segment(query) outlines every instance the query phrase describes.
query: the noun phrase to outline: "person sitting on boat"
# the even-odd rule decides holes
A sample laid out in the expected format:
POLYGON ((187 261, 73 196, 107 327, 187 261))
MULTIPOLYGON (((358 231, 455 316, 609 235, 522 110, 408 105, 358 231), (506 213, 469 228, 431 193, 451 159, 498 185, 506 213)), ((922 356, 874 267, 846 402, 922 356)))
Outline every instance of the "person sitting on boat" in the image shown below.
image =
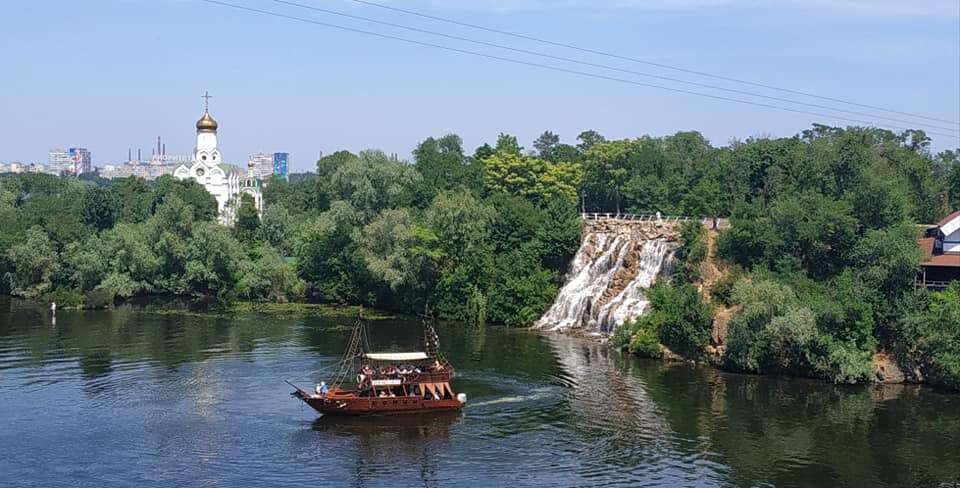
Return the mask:
POLYGON ((388 397, 386 391, 381 390, 378 395, 379 398, 384 398, 388 397))
POLYGON ((436 360, 433 365, 434 369, 437 371, 443 371, 444 367, 443 366, 439 361, 440 360, 436 360))
POLYGON ((329 389, 325 382, 323 381, 322 380, 320 384, 316 386, 315 390, 316 394, 322 397, 326 396, 329 391, 329 389))

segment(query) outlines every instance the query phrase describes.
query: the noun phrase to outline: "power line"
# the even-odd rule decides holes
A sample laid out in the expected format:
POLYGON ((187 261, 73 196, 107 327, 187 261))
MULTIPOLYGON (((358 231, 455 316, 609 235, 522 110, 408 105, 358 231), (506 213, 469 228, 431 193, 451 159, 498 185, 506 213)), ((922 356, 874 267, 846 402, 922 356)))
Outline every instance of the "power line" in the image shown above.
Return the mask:
POLYGON ((945 127, 938 125, 850 110, 785 98, 760 94, 754 92, 730 88, 637 71, 618 67, 535 51, 433 31, 347 13, 286 0, 272 0, 273 2, 382 25, 441 37, 510 51, 525 54, 631 74, 656 79, 754 97, 861 116, 950 131, 960 132, 960 128, 945 127))
MULTIPOLYGON (((288 15, 277 12, 239 5, 217 0, 199 0, 203 2, 270 16, 287 19, 365 35, 404 42, 410 44, 434 48, 462 54, 466 54, 516 64, 611 81, 709 98, 808 115, 846 121, 870 126, 885 127, 893 129, 904 130, 909 128, 876 123, 864 120, 785 107, 717 95, 703 93, 609 76, 521 60, 463 49, 355 28, 328 23, 306 18, 288 15)), ((929 134, 960 139, 957 135, 932 132, 926 132, 929 134)))
POLYGON ((617 54, 613 53, 540 38, 532 36, 436 16, 366 0, 351 0, 357 3, 407 14, 442 22, 532 41, 545 44, 647 65, 712 78, 764 88, 799 95, 830 101, 902 115, 951 124, 960 125, 960 122, 932 117, 865 104, 843 99, 825 96, 803 91, 780 87, 773 85, 720 75, 617 54))

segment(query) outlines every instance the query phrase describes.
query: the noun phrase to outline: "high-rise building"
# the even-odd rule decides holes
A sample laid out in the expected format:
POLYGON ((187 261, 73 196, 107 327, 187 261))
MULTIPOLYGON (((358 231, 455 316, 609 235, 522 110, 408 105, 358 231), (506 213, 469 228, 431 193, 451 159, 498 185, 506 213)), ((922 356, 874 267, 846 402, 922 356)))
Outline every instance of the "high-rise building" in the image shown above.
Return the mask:
POLYGON ((274 158, 272 154, 260 153, 249 155, 247 166, 247 176, 263 180, 263 179, 267 179, 273 174, 274 168, 274 158))
POLYGON ((282 152, 277 152, 273 154, 273 175, 279 176, 285 180, 289 179, 288 178, 288 153, 282 152))
POLYGON ((53 149, 48 152, 48 167, 57 169, 60 171, 77 175, 87 172, 92 171, 91 155, 88 149, 75 147, 67 149, 53 149))
POLYGON ((90 152, 84 148, 70 148, 68 151, 73 164, 73 174, 78 175, 92 171, 92 165, 90 152))
POLYGON ((71 170, 73 167, 73 161, 69 152, 67 149, 58 148, 56 149, 51 149, 48 153, 48 165, 51 166, 60 168, 64 171, 71 170))

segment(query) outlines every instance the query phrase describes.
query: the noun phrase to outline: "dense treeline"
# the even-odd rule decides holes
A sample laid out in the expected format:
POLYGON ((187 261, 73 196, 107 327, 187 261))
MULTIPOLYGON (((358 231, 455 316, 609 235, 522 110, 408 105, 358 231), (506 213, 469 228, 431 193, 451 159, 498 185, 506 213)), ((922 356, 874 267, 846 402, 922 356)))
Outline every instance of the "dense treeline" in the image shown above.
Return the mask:
POLYGON ((932 154, 923 132, 816 126, 796 136, 777 139, 756 138, 715 147, 697 132, 609 141, 594 131, 583 132, 572 146, 547 131, 526 151, 513 136, 501 134, 494 145, 484 144, 469 155, 456 135, 425 139, 415 149, 409 162, 376 151, 338 152, 319 159, 316 172, 265 185, 266 210, 259 218, 251 201, 239 201, 236 224, 230 229, 216 224, 216 202, 197 184, 162 178, 151 184, 141 180, 85 181, 41 175, 8 175, 0 179, 0 270, 4 292, 34 298, 54 297, 96 306, 120 297, 158 293, 276 301, 305 299, 357 303, 410 312, 429 306, 442 317, 520 325, 533 322, 551 302, 580 237, 579 211, 637 212, 730 217, 733 228, 721 234, 717 252, 731 270, 706 302, 693 286, 706 251, 701 230, 688 228, 674 281, 652 292, 653 314, 625 330, 639 351, 662 343, 685 355, 700 356, 709 336, 712 310, 720 304, 737 310, 727 337, 727 366, 746 371, 779 371, 851 382, 868 378, 871 354, 882 348, 921 365, 929 376, 960 378, 957 292, 915 293, 911 284, 919 261, 916 223, 934 223, 960 204, 960 165, 957 151, 932 154))
MULTIPOLYGON (((700 358, 709 339, 710 321, 703 318, 709 307, 723 305, 735 311, 725 338, 726 354, 719 360, 732 369, 754 372, 776 372, 820 377, 837 382, 860 382, 873 378, 873 356, 879 350, 886 350, 930 380, 960 387, 960 288, 937 294, 914 290, 913 284, 921 257, 916 241, 920 233, 917 222, 936 222, 960 203, 957 183, 960 170, 956 152, 948 151, 932 157, 927 150, 928 140, 919 132, 894 133, 869 129, 839 129, 817 126, 796 138, 752 141, 713 151, 716 165, 705 172, 720 170, 727 176, 705 183, 694 169, 680 187, 708 189, 718 184, 725 190, 703 194, 697 205, 731 215, 731 229, 719 234, 717 254, 729 269, 727 276, 713 287, 712 303, 702 303, 693 287, 699 264, 705 256, 702 230, 685 229, 678 270, 671 281, 651 293, 652 313, 624 328, 616 340, 641 355, 658 356, 661 343, 686 355, 700 358)), ((691 196, 677 195, 672 200, 681 210, 693 211, 691 196)))
POLYGON ((216 224, 216 202, 199 184, 163 177, 152 183, 133 178, 110 182, 87 181, 34 174, 5 175, 0 182, 0 224, 5 229, 0 244, 3 290, 14 295, 93 307, 108 305, 118 298, 149 294, 204 295, 226 300, 241 299, 281 301, 303 299, 356 303, 413 313, 429 306, 442 317, 481 322, 529 324, 539 316, 553 298, 567 264, 578 245, 581 226, 576 204, 582 169, 578 163, 549 161, 524 153, 514 137, 501 136, 495 147, 481 147, 486 159, 466 155, 457 135, 423 141, 414 151, 415 163, 404 162, 378 151, 338 152, 319 160, 315 175, 271 181, 265 187, 267 207, 260 218, 250 199, 239 202, 232 229, 216 224))
POLYGON ((293 231, 275 231, 270 234, 288 236, 290 240, 275 239, 274 245, 297 257, 297 268, 311 298, 329 301, 360 303, 413 312, 428 306, 442 317, 478 322, 488 321, 513 325, 531 324, 547 308, 561 282, 567 263, 578 247, 581 225, 576 201, 583 170, 578 163, 548 160, 524 153, 515 138, 502 134, 494 147, 483 145, 473 157, 466 154, 459 137, 452 135, 422 141, 413 152, 414 163, 397 160, 379 151, 339 152, 321 158, 314 177, 272 182, 265 189, 265 200, 276 203, 267 212, 282 213, 293 231))

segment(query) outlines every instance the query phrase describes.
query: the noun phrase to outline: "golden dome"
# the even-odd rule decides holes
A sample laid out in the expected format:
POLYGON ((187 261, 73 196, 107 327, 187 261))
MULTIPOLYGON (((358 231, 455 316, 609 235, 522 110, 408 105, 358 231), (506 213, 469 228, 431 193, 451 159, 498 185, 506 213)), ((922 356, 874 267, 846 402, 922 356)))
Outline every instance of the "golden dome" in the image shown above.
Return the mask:
POLYGON ((196 125, 197 130, 201 130, 216 131, 218 127, 218 124, 209 113, 205 111, 205 112, 196 125))

